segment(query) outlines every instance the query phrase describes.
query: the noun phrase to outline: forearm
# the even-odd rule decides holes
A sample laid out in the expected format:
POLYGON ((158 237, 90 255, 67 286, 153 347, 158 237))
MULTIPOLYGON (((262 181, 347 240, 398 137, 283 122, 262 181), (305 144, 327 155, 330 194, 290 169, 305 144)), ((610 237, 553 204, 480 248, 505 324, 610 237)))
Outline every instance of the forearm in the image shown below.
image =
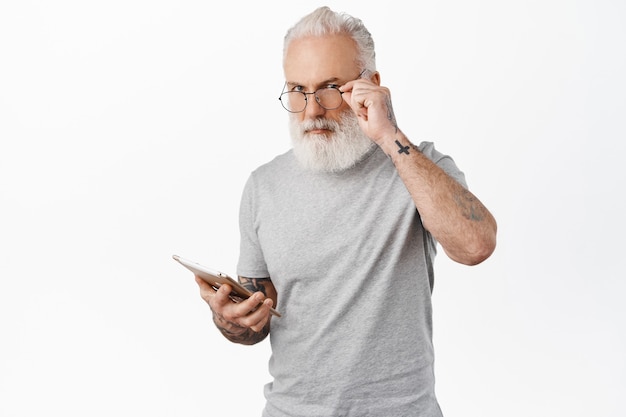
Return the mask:
POLYGON ((398 130, 394 136, 387 138, 379 144, 391 159, 410 194, 421 217, 424 227, 434 236, 451 259, 464 264, 472 265, 477 264, 488 258, 495 248, 497 226, 494 218, 480 200, 424 155, 398 130))

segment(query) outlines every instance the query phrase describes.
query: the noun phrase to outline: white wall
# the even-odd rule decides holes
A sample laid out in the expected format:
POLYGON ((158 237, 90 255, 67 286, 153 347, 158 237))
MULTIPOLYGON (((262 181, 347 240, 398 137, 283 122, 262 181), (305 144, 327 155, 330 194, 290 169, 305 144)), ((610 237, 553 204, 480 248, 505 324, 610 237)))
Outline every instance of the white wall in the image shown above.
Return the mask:
MULTIPOLYGON (((321 3, 308 1, 234 2, 124 0, 106 2, 9 0, 0 6, 0 415, 10 417, 41 415, 88 416, 217 416, 216 403, 238 408, 236 415, 260 415, 267 373, 268 343, 246 348, 227 343, 211 325, 208 307, 202 303, 191 275, 170 259, 174 252, 233 274, 238 252, 237 212, 241 187, 252 169, 288 148, 286 115, 276 100, 283 82, 281 64, 282 36, 289 25, 321 3)), ((620 398, 626 389, 626 317, 623 257, 625 175, 623 168, 626 104, 625 3, 617 1, 455 1, 327 2, 331 7, 362 17, 376 38, 382 82, 391 88, 399 126, 415 141, 432 140, 465 171, 471 188, 497 216, 500 243, 492 258, 478 267, 457 266, 440 254, 434 295, 437 390, 445 416, 624 416, 626 407, 620 398)))

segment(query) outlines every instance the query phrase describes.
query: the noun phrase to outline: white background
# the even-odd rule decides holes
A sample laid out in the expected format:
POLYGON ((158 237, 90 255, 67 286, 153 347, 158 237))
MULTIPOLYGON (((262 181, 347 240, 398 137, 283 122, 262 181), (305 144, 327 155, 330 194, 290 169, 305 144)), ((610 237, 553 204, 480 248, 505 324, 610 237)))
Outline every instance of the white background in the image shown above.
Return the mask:
MULTIPOLYGON (((268 341, 250 348, 227 343, 211 324, 209 309, 199 297, 192 276, 170 258, 175 253, 234 274, 238 251, 237 213, 241 189, 251 169, 288 149, 287 114, 280 106, 282 37, 289 26, 322 3, 307 1, 244 1, 218 2, 179 0, 50 1, 4 0, 0 6, 0 415, 6 417, 45 415, 82 416, 181 416, 260 415, 269 351, 268 341)), ((491 259, 476 267, 457 266, 440 253, 434 294, 437 392, 446 417, 524 416, 626 416, 626 325, 624 251, 626 100, 626 3, 617 0, 457 1, 326 2, 330 7, 362 17, 376 40, 382 82, 392 90, 398 124, 413 141, 433 140, 440 151, 450 154, 465 173, 471 188, 493 212, 499 223, 499 246, 491 259)))

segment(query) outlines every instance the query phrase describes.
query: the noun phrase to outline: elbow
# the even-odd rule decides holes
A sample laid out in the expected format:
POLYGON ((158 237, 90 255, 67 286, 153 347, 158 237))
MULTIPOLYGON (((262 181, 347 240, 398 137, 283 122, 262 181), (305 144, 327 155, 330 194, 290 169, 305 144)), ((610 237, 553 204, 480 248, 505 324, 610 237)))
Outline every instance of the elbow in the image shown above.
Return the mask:
POLYGON ((491 256, 495 250, 497 237, 497 223, 492 217, 491 220, 488 224, 489 226, 483 229, 483 233, 479 234, 476 238, 473 245, 472 244, 473 249, 467 265, 472 266, 480 264, 491 256))
POLYGON ((496 244, 496 234, 494 229, 493 233, 490 233, 475 239, 470 243, 466 244, 462 250, 455 253, 447 253, 450 258, 455 261, 464 265, 473 266, 480 264, 489 258, 495 250, 496 244))
POLYGON ((489 258, 495 249, 495 241, 493 245, 485 245, 473 252, 468 255, 465 260, 464 264, 470 266, 474 266, 479 264, 483 262, 489 258))
POLYGON ((496 246, 496 233, 495 228, 492 233, 490 233, 482 239, 479 243, 475 245, 475 249, 472 253, 470 260, 469 266, 472 266, 480 264, 491 256, 495 250, 496 246))

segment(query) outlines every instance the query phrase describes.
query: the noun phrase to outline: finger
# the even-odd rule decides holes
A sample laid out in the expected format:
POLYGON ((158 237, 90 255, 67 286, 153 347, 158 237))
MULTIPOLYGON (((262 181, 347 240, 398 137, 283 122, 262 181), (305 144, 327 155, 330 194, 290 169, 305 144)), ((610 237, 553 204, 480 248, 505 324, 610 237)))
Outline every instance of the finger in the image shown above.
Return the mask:
POLYGON ((344 93, 343 97, 350 107, 355 113, 358 116, 366 120, 367 120, 368 108, 371 104, 371 100, 370 96, 373 92, 371 90, 355 86, 348 92, 344 93))
POLYGON ((264 319, 260 322, 250 327, 254 332, 258 332, 257 333, 262 331, 266 324, 269 319, 269 317, 264 317, 264 319))
POLYGON ((354 100, 354 94, 352 90, 348 91, 349 92, 344 92, 343 96, 344 102, 346 102, 350 108, 351 108, 355 115, 366 120, 367 120, 367 108, 363 104, 363 103, 358 100, 354 100))
POLYGON ((245 305, 246 314, 250 314, 258 310, 262 304, 266 299, 265 295, 262 292, 258 291, 251 295, 248 299, 242 302, 242 310, 245 305))
POLYGON ((270 318, 270 309, 273 304, 273 300, 266 298, 261 305, 257 306, 256 310, 244 318, 243 322, 255 332, 259 332, 263 329, 270 318))
POLYGON ((366 104, 366 98, 362 95, 359 97, 353 93, 352 92, 348 98, 346 98, 350 101, 346 101, 356 116, 364 120, 368 120, 368 107, 366 104))
MULTIPOLYGON (((210 299, 210 303, 209 304, 213 310, 218 312, 231 321, 241 323, 238 320, 246 317, 257 310, 259 306, 266 297, 260 292, 254 293, 251 297, 242 300, 237 297, 237 301, 231 298, 232 287, 228 284, 223 284, 210 299)), ((249 322, 254 323, 254 321, 249 322)))
POLYGON ((356 87, 358 86, 362 87, 369 86, 374 86, 374 84, 369 80, 365 78, 358 78, 360 79, 352 80, 347 82, 338 89, 343 92, 347 92, 352 90, 356 87))
POLYGON ((215 298, 220 304, 224 304, 231 303, 230 295, 232 291, 232 287, 228 284, 224 284, 219 287, 217 291, 215 291, 215 298))
POLYGON ((209 284, 207 290, 202 293, 202 295, 205 300, 209 305, 213 311, 223 314, 226 307, 233 303, 229 297, 232 288, 227 284, 222 285, 217 291, 209 284))
POLYGON ((344 93, 348 93, 351 92, 355 84, 355 80, 352 80, 339 87, 339 90, 344 93))
POLYGON ((263 293, 259 292, 255 292, 250 298, 239 304, 240 308, 238 312, 249 319, 250 326, 261 318, 269 314, 270 308, 273 304, 273 300, 270 298, 266 298, 263 293))

